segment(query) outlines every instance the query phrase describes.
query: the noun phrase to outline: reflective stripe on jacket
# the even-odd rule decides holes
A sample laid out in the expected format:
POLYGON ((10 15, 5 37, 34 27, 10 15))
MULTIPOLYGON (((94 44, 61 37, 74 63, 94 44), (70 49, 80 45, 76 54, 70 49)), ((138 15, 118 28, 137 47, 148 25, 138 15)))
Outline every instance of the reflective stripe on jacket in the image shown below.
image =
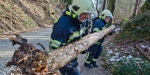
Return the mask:
MULTIPOLYGON (((106 22, 105 21, 101 19, 96 17, 97 18, 93 19, 93 26, 91 31, 92 33, 100 31, 105 29, 106 27, 106 22)), ((104 36, 103 38, 96 42, 96 43, 94 44, 101 45, 104 40, 104 36)))
POLYGON ((70 16, 69 12, 66 12, 69 14, 64 14, 59 18, 55 24, 54 23, 53 30, 51 36, 50 43, 50 47, 53 49, 59 48, 60 46, 65 45, 69 43, 74 41, 74 42, 82 38, 83 35, 85 31, 85 27, 84 26, 86 25, 82 25, 85 23, 79 22, 77 16, 75 19, 75 16, 70 16))

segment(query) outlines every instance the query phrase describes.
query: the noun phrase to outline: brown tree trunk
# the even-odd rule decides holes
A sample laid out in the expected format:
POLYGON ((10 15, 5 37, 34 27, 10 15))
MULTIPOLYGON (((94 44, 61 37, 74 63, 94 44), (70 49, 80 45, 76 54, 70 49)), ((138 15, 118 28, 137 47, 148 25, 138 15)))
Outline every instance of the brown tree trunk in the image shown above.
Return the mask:
POLYGON ((132 12, 132 16, 138 15, 136 14, 138 13, 140 8, 139 8, 141 1, 142 0, 136 0, 136 1, 133 13, 132 12))
POLYGON ((150 50, 146 48, 142 48, 138 45, 136 45, 137 50, 150 62, 150 50))
POLYGON ((83 51, 87 49, 92 45, 98 41, 100 39, 106 35, 112 30, 116 27, 113 25, 108 28, 102 31, 91 34, 86 36, 82 38, 83 39, 76 42, 60 48, 48 54, 50 55, 48 59, 47 58, 48 62, 47 61, 48 65, 51 69, 52 70, 56 70, 63 66, 74 58, 77 58, 75 57, 79 55, 77 54, 79 54, 83 51))
POLYGON ((98 3, 99 0, 97 0, 96 5, 96 10, 98 10, 97 7, 98 9, 98 5, 99 1, 98 3))
POLYGON ((105 9, 106 1, 107 0, 104 0, 103 4, 102 11, 105 9))
MULTIPOLYGON (((112 14, 113 15, 115 8, 115 6, 116 0, 107 0, 107 6, 108 10, 110 10, 112 14)), ((108 25, 109 27, 112 23, 112 19, 110 19, 108 23, 108 25)))
POLYGON ((140 10, 140 7, 142 0, 139 0, 138 3, 137 11, 136 14, 138 14, 140 10))
POLYGON ((132 12, 132 16, 135 16, 136 14, 138 3, 139 0, 136 0, 136 1, 133 13, 132 12))
POLYGON ((107 0, 107 8, 111 11, 112 15, 114 13, 116 0, 107 0))

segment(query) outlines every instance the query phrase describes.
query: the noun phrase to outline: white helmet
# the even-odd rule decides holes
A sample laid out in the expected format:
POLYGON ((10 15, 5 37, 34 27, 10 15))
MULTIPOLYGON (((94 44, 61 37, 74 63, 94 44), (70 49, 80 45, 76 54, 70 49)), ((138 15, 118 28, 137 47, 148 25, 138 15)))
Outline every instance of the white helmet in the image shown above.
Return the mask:
POLYGON ((103 10, 100 16, 101 19, 103 19, 107 16, 108 17, 113 18, 112 14, 109 10, 105 9, 107 10, 103 10))
POLYGON ((95 13, 94 5, 92 0, 73 0, 72 5, 69 6, 69 10, 71 11, 72 10, 76 15, 80 15, 82 13, 95 13))

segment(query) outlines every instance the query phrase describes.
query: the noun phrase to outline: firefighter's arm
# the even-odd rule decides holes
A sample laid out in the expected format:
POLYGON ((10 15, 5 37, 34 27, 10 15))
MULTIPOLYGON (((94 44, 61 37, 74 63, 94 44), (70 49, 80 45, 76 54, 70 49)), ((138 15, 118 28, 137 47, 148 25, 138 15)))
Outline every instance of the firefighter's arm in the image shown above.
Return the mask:
POLYGON ((52 35, 51 41, 50 45, 52 49, 56 49, 63 45, 65 45, 66 35, 62 29, 58 29, 56 33, 55 31, 55 34, 52 35))
POLYGON ((93 24, 93 28, 92 32, 97 32, 101 30, 99 29, 103 27, 100 27, 103 25, 99 25, 101 24, 97 21, 96 20, 93 24))

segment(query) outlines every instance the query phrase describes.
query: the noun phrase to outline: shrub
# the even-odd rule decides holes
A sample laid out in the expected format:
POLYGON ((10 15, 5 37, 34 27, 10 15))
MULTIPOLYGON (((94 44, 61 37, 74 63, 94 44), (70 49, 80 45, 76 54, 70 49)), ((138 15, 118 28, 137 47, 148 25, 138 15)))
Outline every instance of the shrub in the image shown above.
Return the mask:
POLYGON ((132 58, 128 59, 126 59, 118 61, 116 64, 115 63, 112 69, 112 74, 115 75, 149 75, 150 73, 150 63, 145 61, 137 60, 136 60, 132 58))

